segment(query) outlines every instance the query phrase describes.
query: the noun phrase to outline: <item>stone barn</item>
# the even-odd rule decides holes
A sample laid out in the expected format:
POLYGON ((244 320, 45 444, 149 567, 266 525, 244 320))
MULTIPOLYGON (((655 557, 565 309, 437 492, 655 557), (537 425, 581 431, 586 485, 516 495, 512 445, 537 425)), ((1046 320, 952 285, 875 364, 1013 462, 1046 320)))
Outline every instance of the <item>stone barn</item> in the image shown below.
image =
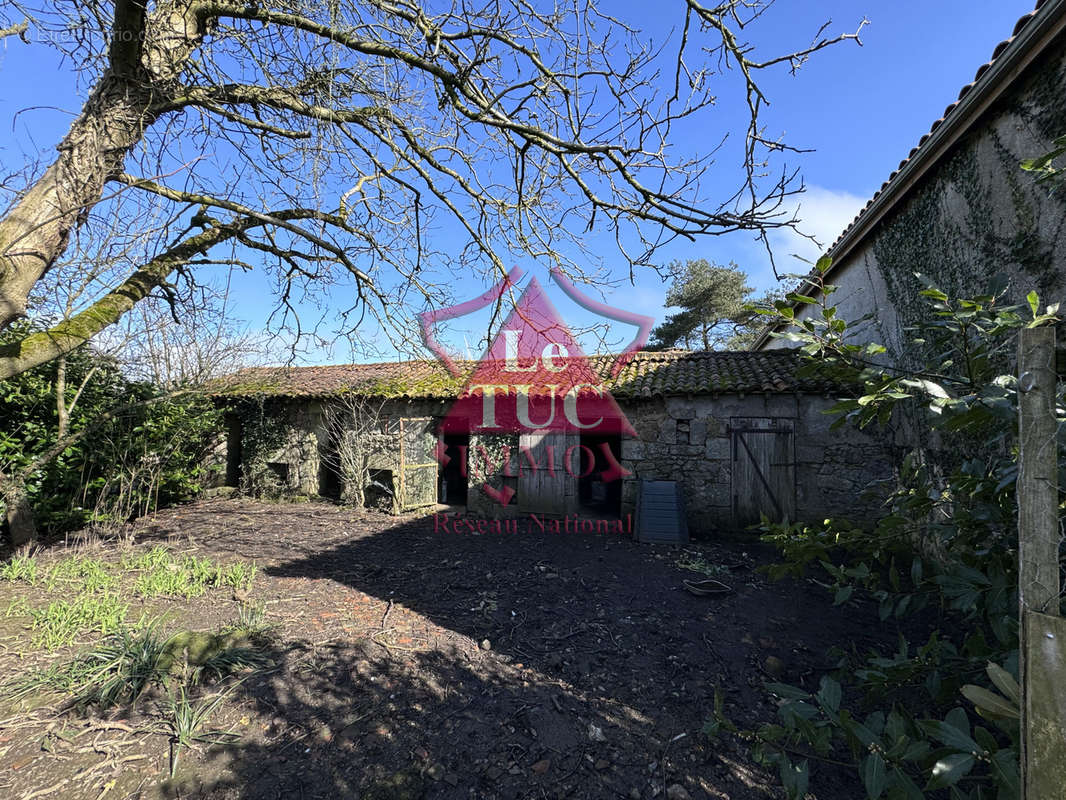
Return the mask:
POLYGON ((420 361, 296 368, 252 368, 228 378, 216 393, 228 408, 227 483, 249 490, 313 496, 382 507, 395 513, 435 508, 475 517, 594 515, 598 518, 623 518, 634 512, 642 480, 675 480, 680 486, 690 530, 741 529, 761 519, 820 520, 829 517, 868 520, 878 512, 878 487, 891 480, 893 459, 884 440, 846 426, 831 431, 833 417, 825 413, 841 390, 822 379, 800 376, 798 355, 790 352, 668 352, 638 352, 614 378, 609 377, 612 358, 588 359, 630 424, 630 432, 573 433, 534 431, 519 435, 489 435, 443 423, 465 385, 434 361, 420 361))

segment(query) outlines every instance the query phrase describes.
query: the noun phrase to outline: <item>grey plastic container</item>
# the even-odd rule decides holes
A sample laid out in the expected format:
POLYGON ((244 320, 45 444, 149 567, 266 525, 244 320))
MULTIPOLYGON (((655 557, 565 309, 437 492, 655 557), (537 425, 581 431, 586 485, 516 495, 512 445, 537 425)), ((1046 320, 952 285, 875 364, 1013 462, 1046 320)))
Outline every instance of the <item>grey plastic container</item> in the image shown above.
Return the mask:
POLYGON ((675 481, 663 481, 641 480, 637 502, 635 533, 637 541, 652 543, 685 544, 689 539, 683 496, 679 484, 675 481))

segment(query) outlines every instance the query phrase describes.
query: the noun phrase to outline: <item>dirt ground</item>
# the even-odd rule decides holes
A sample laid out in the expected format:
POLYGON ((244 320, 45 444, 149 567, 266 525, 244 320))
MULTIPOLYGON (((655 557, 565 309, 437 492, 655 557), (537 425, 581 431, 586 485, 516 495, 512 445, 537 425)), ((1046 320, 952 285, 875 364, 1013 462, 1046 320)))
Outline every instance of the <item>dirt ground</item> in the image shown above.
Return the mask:
MULTIPOLYGON (((730 596, 695 597, 682 590, 682 579, 701 577, 679 567, 677 547, 642 545, 618 534, 542 533, 520 525, 518 534, 456 533, 431 516, 398 518, 323 504, 286 505, 217 499, 163 511, 136 523, 135 542, 218 559, 254 561, 259 570, 248 602, 262 603, 275 630, 270 655, 274 666, 236 683, 211 723, 241 735, 237 743, 208 746, 187 758, 175 781, 167 781, 167 739, 139 728, 139 719, 118 712, 104 719, 58 714, 52 705, 19 710, 5 700, 0 725, 0 795, 11 798, 329 798, 731 798, 781 798, 774 777, 754 766, 741 741, 708 741, 700 731, 710 713, 715 685, 725 690, 727 716, 744 726, 773 716, 774 706, 762 683, 773 678, 815 689, 834 645, 857 646, 895 635, 879 627, 874 609, 834 608, 825 589, 797 581, 770 582, 753 569, 771 556, 753 541, 696 541, 686 550, 724 568, 719 578, 736 589, 730 596)), ((188 628, 209 629, 234 616, 236 601, 227 594, 167 603, 165 614, 188 628)), ((0 673, 8 676, 41 666, 41 655, 27 653, 9 619, 0 636, 0 673)), ((822 800, 849 800, 865 795, 856 779, 818 767, 808 796, 822 800)), ((0 583, 0 607, 7 607, 16 589, 0 583)))

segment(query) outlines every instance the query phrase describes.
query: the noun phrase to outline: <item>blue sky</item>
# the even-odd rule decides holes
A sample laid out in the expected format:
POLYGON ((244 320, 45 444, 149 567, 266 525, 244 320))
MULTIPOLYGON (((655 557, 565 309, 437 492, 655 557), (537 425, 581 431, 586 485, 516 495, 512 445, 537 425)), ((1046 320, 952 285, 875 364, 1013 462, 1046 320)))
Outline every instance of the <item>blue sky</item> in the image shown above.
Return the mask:
MULTIPOLYGON (((813 56, 794 77, 781 70, 760 81, 773 103, 762 117, 770 133, 785 133, 790 144, 815 150, 788 160, 801 168, 809 192, 799 200, 804 229, 829 244, 894 169, 990 55, 996 43, 1009 36, 1017 19, 1032 9, 1033 0, 821 0, 817 3, 780 0, 762 26, 751 33, 752 40, 771 53, 804 45, 826 20, 833 20, 826 33, 852 31, 865 16, 862 48, 845 42, 813 56)), ((51 49, 39 44, 27 46, 10 38, 0 54, 0 120, 11 120, 17 110, 33 107, 0 131, 0 156, 8 167, 36 152, 47 155, 80 105, 81 95, 51 49)), ((752 285, 762 290, 775 282, 765 251, 748 233, 689 243, 675 242, 661 252, 659 261, 703 257, 722 263, 736 261, 750 276, 752 285)), ((661 319, 666 288, 653 271, 638 272, 636 284, 603 289, 599 297, 614 305, 661 319)), ((262 276, 237 275, 230 307, 253 329, 264 329, 269 311, 268 283, 262 276)), ((646 28, 652 38, 665 35, 659 10, 667 4, 615 0, 602 4, 618 16, 646 28), (648 17, 648 7, 658 9, 654 17, 648 17)), ((297 363, 321 363, 357 360, 367 357, 328 335, 323 342, 308 343, 297 363)), ((795 236, 776 233, 772 238, 780 272, 803 272, 805 265, 788 257, 793 251, 813 260, 819 249, 795 236)), ((475 316, 448 337, 454 349, 476 355, 479 332, 483 333, 484 318, 475 316)), ((563 317, 579 328, 593 321, 557 290, 548 291, 563 317)), ((698 126, 684 131, 676 146, 697 153, 702 143, 698 126)), ((486 287, 457 275, 456 297, 475 296, 486 287)), ((349 304, 344 297, 317 298, 326 315, 349 304)), ((535 274, 547 286, 548 274, 536 264, 523 263, 527 276, 535 274)), ((612 341, 628 340, 627 331, 612 328, 612 341)), ((604 241, 604 264, 614 263, 604 241)))

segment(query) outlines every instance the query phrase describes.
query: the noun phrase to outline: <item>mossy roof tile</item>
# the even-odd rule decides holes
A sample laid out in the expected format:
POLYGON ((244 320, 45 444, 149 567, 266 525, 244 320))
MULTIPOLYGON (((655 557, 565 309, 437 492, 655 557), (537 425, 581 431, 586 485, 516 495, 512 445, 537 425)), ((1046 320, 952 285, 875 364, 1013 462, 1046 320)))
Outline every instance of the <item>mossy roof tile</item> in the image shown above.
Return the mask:
MULTIPOLYGON (((735 393, 827 392, 835 388, 832 382, 820 377, 798 374, 802 356, 793 351, 780 350, 756 352, 690 352, 684 351, 642 352, 635 355, 613 379, 610 375, 616 356, 592 356, 590 362, 608 390, 618 398, 646 398, 685 395, 735 393)), ((351 392, 370 396, 403 398, 448 399, 458 396, 475 366, 475 362, 462 362, 463 377, 452 377, 439 362, 426 360, 308 367, 261 367, 249 368, 216 381, 210 392, 219 397, 262 396, 322 398, 351 392)))

